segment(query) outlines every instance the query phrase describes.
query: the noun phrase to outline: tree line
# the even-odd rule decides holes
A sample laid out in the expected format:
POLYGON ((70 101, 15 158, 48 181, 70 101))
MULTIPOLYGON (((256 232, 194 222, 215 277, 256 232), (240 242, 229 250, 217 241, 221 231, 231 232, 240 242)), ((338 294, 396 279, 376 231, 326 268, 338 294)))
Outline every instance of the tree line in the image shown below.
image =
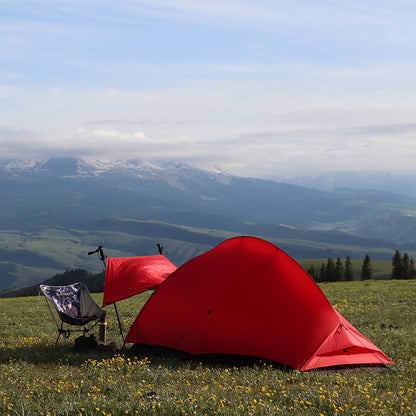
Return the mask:
MULTIPOLYGON (((312 264, 307 271, 313 279, 317 282, 354 281, 353 267, 351 258, 347 255, 345 262, 339 257, 336 260, 332 258, 328 258, 327 261, 322 263, 320 270, 316 270, 312 264)), ((414 259, 409 257, 408 253, 401 254, 399 250, 397 250, 392 260, 392 272, 389 279, 416 279, 416 268, 414 259)), ((373 279, 373 268, 369 254, 366 254, 361 267, 360 276, 360 280, 368 280, 373 279)))
MULTIPOLYGON (((328 257, 327 261, 322 263, 320 270, 316 270, 312 264, 307 271, 316 282, 354 281, 354 276, 352 262, 349 256, 343 261, 339 256, 336 260, 328 257)), ((93 274, 83 269, 77 269, 67 269, 64 273, 58 274, 42 282, 43 284, 52 285, 66 285, 78 282, 82 282, 86 284, 91 293, 104 291, 104 272, 93 274)), ((416 268, 415 261, 406 253, 402 254, 397 250, 392 261, 392 268, 391 279, 416 279, 416 268)), ((39 293, 39 284, 27 287, 10 289, 0 292, 0 298, 10 297, 35 296, 39 293)), ((373 271, 370 257, 367 253, 361 266, 360 279, 363 280, 373 279, 373 271)))
POLYGON ((392 272, 391 279, 405 279, 403 280, 411 279, 416 279, 416 271, 415 262, 413 258, 409 258, 409 255, 406 253, 402 254, 397 249, 392 261, 392 272))
MULTIPOLYGON (((88 288, 90 293, 99 293, 104 291, 104 272, 96 274, 91 273, 84 269, 78 268, 76 269, 68 269, 64 272, 56 275, 42 282, 42 284, 59 286, 60 285, 67 285, 79 282, 84 283, 88 288)), ((11 289, 0 292, 0 298, 18 297, 35 296, 39 294, 39 283, 28 287, 11 289)))

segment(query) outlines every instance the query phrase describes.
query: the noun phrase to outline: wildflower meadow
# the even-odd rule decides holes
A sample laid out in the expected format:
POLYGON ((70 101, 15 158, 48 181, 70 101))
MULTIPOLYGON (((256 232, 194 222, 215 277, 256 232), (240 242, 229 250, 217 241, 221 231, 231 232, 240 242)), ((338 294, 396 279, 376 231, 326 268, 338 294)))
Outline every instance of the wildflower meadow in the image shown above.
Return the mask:
MULTIPOLYGON (((300 372, 258 359, 247 360, 236 357, 217 358, 195 357, 155 348, 137 348, 129 346, 123 350, 112 351, 105 349, 82 353, 74 351, 74 333, 65 344, 62 339, 55 345, 57 331, 43 296, 0 299, 0 414, 13 416, 44 415, 173 415, 416 415, 416 289, 414 281, 398 281, 390 280, 325 283, 320 285, 334 307, 362 333, 386 353, 396 364, 385 368, 330 369, 300 372)), ((143 294, 121 302, 117 305, 125 331, 130 327, 149 294, 143 294)), ((122 345, 114 310, 110 305, 108 309, 108 340, 122 345)), ((95 294, 96 301, 100 304, 103 295, 95 294)))

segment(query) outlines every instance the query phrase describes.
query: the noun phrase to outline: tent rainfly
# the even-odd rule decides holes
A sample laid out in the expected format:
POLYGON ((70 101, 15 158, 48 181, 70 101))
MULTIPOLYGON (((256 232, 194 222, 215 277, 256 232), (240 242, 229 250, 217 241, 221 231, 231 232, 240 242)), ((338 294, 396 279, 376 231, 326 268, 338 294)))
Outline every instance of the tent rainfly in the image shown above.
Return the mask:
MULTIPOLYGON (((211 250, 189 261, 178 268, 167 266, 162 276, 162 282, 146 303, 127 334, 126 343, 151 344, 180 350, 195 354, 232 354, 253 356, 277 362, 301 371, 325 367, 344 365, 394 364, 389 358, 336 311, 315 282, 298 263, 278 247, 258 238, 242 236, 227 240, 211 250)), ((135 292, 129 287, 138 284, 116 279, 113 286, 106 278, 117 276, 118 271, 113 268, 116 263, 116 259, 108 259, 105 286, 104 305, 135 292), (118 291, 117 285, 121 285, 118 295, 111 298, 109 292, 118 291)), ((148 268, 144 266, 145 276, 152 273, 152 264, 148 268)), ((147 286, 155 287, 154 281, 147 286)))
POLYGON ((154 255, 150 256, 133 257, 119 258, 106 258, 106 268, 104 290, 103 306, 111 304, 117 301, 125 299, 134 295, 154 288, 161 284, 177 267, 163 255, 154 255))

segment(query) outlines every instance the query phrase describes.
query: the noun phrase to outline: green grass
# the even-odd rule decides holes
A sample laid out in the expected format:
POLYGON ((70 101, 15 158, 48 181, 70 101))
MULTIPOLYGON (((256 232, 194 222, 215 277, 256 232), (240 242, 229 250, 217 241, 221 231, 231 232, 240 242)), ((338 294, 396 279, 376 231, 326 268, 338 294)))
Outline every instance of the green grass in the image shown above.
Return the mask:
MULTIPOLYGON (((55 347, 56 331, 43 297, 0 299, 0 415, 182 415, 344 415, 416 415, 416 290, 414 281, 360 281, 322 284, 321 287, 333 305, 361 332, 385 352, 396 363, 387 370, 365 368, 353 371, 321 371, 299 372, 281 368, 259 360, 245 362, 240 360, 212 361, 149 349, 135 355, 132 348, 122 353, 99 351, 91 353, 76 353, 73 348, 73 334, 66 346, 62 341, 55 347)), ((130 326, 148 295, 141 295, 118 303, 118 308, 126 328, 130 326)), ((111 305, 108 309, 108 341, 120 342, 114 309, 111 305)), ((99 304, 103 295, 95 295, 99 304)))

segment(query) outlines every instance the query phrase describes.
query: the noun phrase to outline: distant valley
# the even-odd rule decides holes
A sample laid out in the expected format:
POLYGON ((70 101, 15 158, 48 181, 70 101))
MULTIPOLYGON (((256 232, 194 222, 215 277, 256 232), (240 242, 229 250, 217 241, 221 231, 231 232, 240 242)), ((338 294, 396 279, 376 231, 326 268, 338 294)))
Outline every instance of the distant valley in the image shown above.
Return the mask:
POLYGON ((123 256, 157 254, 156 243, 162 242, 167 256, 178 265, 203 252, 229 237, 244 234, 262 237, 280 246, 295 258, 321 258, 350 255, 354 258, 362 258, 368 251, 374 259, 390 260, 396 249, 406 251, 414 257, 416 253, 415 229, 416 219, 415 200, 412 196, 383 191, 347 188, 328 191, 268 180, 238 177, 219 171, 205 171, 182 164, 149 162, 140 160, 90 163, 78 158, 62 158, 43 161, 28 161, 6 160, 0 161, 0 289, 36 283, 68 268, 81 267, 96 272, 103 266, 85 253, 99 244, 103 244, 109 256, 123 256))

